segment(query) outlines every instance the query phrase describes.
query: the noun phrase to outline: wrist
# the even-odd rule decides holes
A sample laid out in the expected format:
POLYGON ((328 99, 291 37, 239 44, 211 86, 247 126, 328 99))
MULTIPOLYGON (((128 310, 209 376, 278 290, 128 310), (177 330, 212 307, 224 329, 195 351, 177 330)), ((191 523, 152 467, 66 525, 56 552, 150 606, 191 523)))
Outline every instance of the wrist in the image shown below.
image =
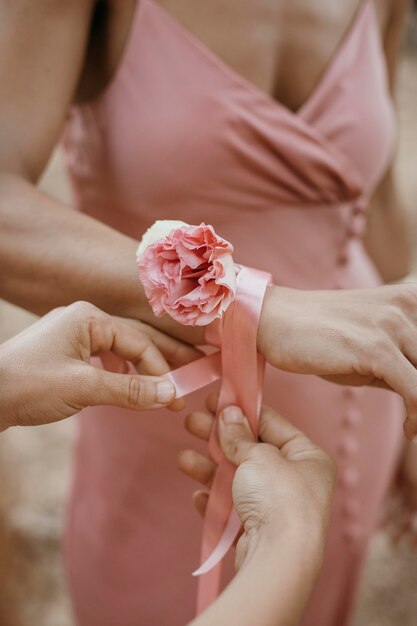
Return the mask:
POLYGON ((276 367, 280 367, 282 360, 281 350, 282 338, 286 333, 290 331, 287 318, 286 311, 291 289, 272 285, 267 288, 262 307, 258 332, 258 350, 263 355, 267 362, 276 367))
POLYGON ((249 537, 247 555, 243 566, 254 563, 270 564, 276 568, 278 563, 282 563, 284 554, 298 563, 302 563, 302 568, 309 568, 314 572, 319 572, 323 556, 326 539, 326 523, 312 523, 306 524, 302 523, 288 524, 284 531, 280 522, 275 525, 271 523, 263 525, 253 537, 249 537))
POLYGON ((257 541, 253 543, 250 552, 233 580, 220 597, 202 617, 201 624, 227 624, 232 622, 238 612, 241 617, 239 623, 243 626, 251 626, 255 623, 264 626, 273 626, 277 624, 298 624, 309 596, 321 567, 324 550, 324 540, 321 533, 311 533, 297 524, 293 527, 289 526, 284 532, 272 532, 272 527, 260 529, 257 541), (252 602, 255 596, 257 603, 252 602))

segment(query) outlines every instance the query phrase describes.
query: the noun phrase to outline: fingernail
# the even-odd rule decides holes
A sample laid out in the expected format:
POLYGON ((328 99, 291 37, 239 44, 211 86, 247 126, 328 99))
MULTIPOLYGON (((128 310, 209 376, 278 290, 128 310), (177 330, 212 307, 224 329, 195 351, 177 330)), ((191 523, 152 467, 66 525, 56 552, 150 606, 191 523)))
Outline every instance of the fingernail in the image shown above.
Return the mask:
POLYGON ((157 383, 157 390, 156 388, 157 396, 157 401, 161 403, 165 403, 169 402, 173 400, 175 396, 175 392, 174 387, 169 381, 165 381, 157 383))
POLYGON ((222 415, 222 419, 225 424, 235 424, 240 423, 240 424, 244 423, 244 416, 240 408, 235 406, 229 406, 223 410, 222 415))

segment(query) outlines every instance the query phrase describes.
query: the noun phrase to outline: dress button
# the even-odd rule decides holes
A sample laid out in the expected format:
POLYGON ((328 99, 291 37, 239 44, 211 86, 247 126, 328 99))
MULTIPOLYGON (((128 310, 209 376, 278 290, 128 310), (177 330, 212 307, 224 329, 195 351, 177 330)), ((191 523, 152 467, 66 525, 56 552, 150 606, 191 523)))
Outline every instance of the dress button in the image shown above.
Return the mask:
POLYGON ((367 204, 366 200, 364 198, 360 198, 356 203, 353 208, 353 212, 352 210, 353 215, 357 215, 361 214, 364 215, 366 214, 367 204))
POLYGON ((344 279, 337 278, 333 284, 332 288, 335 290, 339 290, 348 288, 343 280, 344 279))
POLYGON ((343 515, 352 520, 356 519, 359 516, 361 508, 358 500, 354 498, 346 498, 343 503, 342 507, 342 511, 343 515))
POLYGON ((348 246, 345 247, 345 248, 341 250, 339 254, 337 259, 337 263, 340 265, 345 265, 348 263, 349 259, 349 253, 348 246))
POLYGON ((353 427, 357 425, 361 422, 362 416, 362 412, 357 408, 352 407, 345 410, 342 420, 344 425, 348 427, 353 427))
POLYGON ((353 467, 348 467, 343 469, 340 476, 340 480, 342 485, 348 488, 352 488, 356 487, 359 481, 359 474, 357 470, 353 467))
POLYGON ((361 212, 357 212, 353 217, 349 226, 349 234, 353 237, 359 238, 363 235, 365 228, 366 224, 366 220, 365 215, 361 212))
POLYGON ((352 219, 352 223, 349 228, 349 233, 352 237, 356 237, 358 239, 362 236, 365 230, 365 220, 361 218, 363 217, 360 215, 353 220, 352 219))
POLYGON ((344 535, 346 540, 350 543, 352 543, 360 539, 362 534, 362 529, 359 523, 355 522, 349 522, 351 523, 347 524, 345 529, 344 530, 344 535))
POLYGON ((347 399, 352 400, 360 398, 363 394, 366 388, 361 386, 355 387, 349 386, 351 387, 344 387, 343 392, 344 395, 347 399))
POLYGON ((351 436, 346 436, 342 437, 344 438, 339 442, 338 447, 338 453, 342 458, 346 458, 351 457, 357 454, 359 446, 357 439, 351 436))

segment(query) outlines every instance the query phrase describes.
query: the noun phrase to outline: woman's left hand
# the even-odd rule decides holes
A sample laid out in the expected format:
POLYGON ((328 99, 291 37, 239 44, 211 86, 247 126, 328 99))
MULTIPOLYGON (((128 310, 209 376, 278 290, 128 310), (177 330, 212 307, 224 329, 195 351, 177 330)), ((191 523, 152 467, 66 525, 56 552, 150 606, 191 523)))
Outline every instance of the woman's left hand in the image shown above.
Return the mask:
POLYGON ((258 349, 272 366, 295 373, 318 375, 332 382, 347 385, 364 385, 389 389, 398 393, 404 398, 407 416, 404 426, 405 436, 410 440, 417 436, 417 283, 400 284, 367 289, 349 289, 322 291, 307 291, 274 286, 268 289, 262 310, 258 336, 258 349))
POLYGON ((417 547, 417 442, 406 443, 397 482, 394 488, 393 493, 388 503, 387 513, 384 525, 389 535, 394 543, 405 540, 417 547))

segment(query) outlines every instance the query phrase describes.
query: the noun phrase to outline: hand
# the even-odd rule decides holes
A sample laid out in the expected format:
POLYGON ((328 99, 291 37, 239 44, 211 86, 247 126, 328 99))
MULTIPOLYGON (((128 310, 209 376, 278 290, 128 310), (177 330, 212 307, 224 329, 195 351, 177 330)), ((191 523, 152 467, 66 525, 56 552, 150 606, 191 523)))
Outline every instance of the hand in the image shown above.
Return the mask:
POLYGON ((370 385, 394 390, 404 398, 407 412, 407 419, 404 426, 406 436, 410 439, 417 435, 417 315, 417 284, 405 284, 371 289, 330 291, 301 291, 278 287, 269 288, 262 312, 258 340, 259 349, 269 363, 276 367, 293 372, 319 375, 333 382, 350 385, 370 385))
MULTIPOLYGON (((299 540, 308 535, 313 545, 315 539, 323 546, 329 519, 331 499, 335 477, 335 466, 332 460, 303 434, 271 409, 264 407, 260 418, 259 433, 261 444, 255 441, 248 422, 238 407, 228 407, 222 412, 219 422, 219 434, 222 448, 227 458, 238 466, 233 483, 233 502, 242 523, 243 531, 236 548, 236 567, 240 567, 259 545, 274 545, 276 538, 290 533, 299 540)), ((210 488, 217 467, 211 460, 192 450, 181 452, 178 460, 180 469, 192 478, 210 488)), ((189 414, 185 427, 197 437, 208 441, 214 415, 197 412, 189 414)), ((200 490, 193 495, 195 507, 203 514, 209 494, 200 490)), ((216 396, 210 396, 207 407, 213 412, 216 404, 216 396)))
POLYGON ((393 493, 388 502, 386 518, 384 521, 384 525, 394 543, 398 542, 405 539, 415 547, 417 547, 417 444, 413 442, 407 444, 405 448, 397 482, 394 487, 393 493))
POLYGON ((196 356, 195 350, 152 329, 145 333, 143 324, 111 317, 87 302, 79 302, 65 308, 55 310, 0 347, 0 430, 12 425, 33 425, 54 422, 69 416, 88 406, 97 405, 113 405, 134 410, 151 409, 171 405, 175 398, 175 390, 172 384, 160 376, 169 370, 168 363, 149 336, 162 346, 170 360, 184 362, 196 356), (90 365, 90 356, 101 355, 108 352, 132 362, 140 375, 119 374, 101 370, 90 365))

